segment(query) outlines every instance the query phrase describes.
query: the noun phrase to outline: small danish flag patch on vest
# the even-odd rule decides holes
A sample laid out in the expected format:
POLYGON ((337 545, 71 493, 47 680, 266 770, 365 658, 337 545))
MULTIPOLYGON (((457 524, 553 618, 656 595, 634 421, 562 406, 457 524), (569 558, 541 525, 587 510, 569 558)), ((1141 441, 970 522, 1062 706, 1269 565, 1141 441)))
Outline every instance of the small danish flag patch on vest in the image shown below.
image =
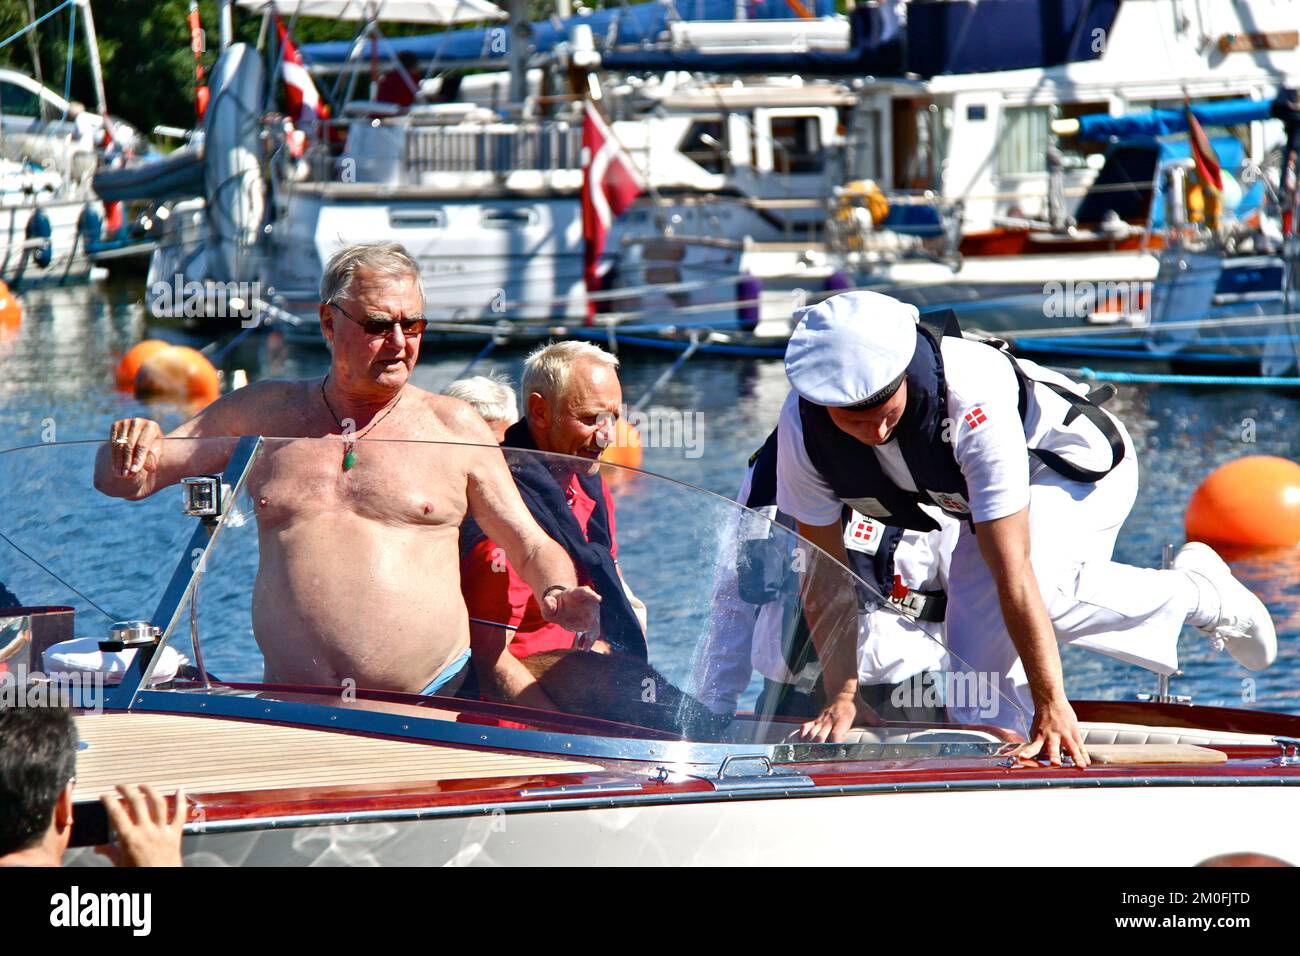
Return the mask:
POLYGON ((975 429, 981 424, 988 420, 981 407, 977 406, 965 415, 964 418, 967 424, 971 429, 975 429))
POLYGON ((854 511, 844 530, 844 544, 847 549, 855 550, 868 555, 874 555, 879 548, 881 536, 884 530, 884 525, 880 522, 854 511))

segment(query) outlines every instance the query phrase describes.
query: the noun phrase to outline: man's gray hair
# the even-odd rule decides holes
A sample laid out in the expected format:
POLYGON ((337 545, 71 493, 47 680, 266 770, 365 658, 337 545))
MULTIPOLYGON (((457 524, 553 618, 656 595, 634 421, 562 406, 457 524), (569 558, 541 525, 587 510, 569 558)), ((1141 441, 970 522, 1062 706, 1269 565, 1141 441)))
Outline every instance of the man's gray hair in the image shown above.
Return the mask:
POLYGON ((524 363, 521 388, 525 397, 536 392, 552 405, 565 388, 573 366, 583 360, 592 360, 613 370, 619 369, 619 361, 617 357, 594 344, 585 341, 572 340, 552 343, 539 347, 529 354, 524 363))
POLYGON ((327 262, 320 284, 320 300, 322 304, 330 304, 350 295, 352 282, 358 269, 393 278, 411 278, 420 290, 422 304, 424 300, 424 293, 420 267, 400 243, 388 241, 377 241, 344 246, 334 253, 327 262))
POLYGON ((454 381, 442 390, 442 394, 465 401, 475 409, 485 421, 515 423, 519 417, 516 392, 507 380, 494 373, 490 376, 475 376, 454 381))

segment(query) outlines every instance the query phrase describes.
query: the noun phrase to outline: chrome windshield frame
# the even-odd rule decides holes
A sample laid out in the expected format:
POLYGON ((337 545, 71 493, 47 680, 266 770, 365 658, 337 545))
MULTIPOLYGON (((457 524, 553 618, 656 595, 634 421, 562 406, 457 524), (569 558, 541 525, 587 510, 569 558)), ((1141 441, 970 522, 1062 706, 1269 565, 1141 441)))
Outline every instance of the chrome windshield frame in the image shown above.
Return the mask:
MULTIPOLYGON (((774 767, 810 763, 930 759, 988 759, 1004 756, 1020 744, 1010 741, 952 740, 837 743, 787 742, 773 743, 705 742, 608 736, 506 727, 319 703, 276 699, 241 691, 197 690, 139 690, 130 709, 137 713, 214 716, 376 735, 393 739, 581 758, 647 763, 674 773, 717 775, 729 759, 738 757, 765 758, 774 767)), ((934 734, 953 733, 953 728, 934 727, 934 734)))
POLYGON ((118 684, 105 694, 104 707, 110 710, 128 710, 138 691, 147 686, 162 652, 167 645, 184 613, 185 605, 196 588, 206 566, 207 559, 233 507, 244 487, 263 442, 262 436, 240 436, 221 477, 221 484, 230 488, 229 494, 222 493, 223 506, 218 516, 198 519, 187 546, 180 557, 169 582, 150 620, 161 632, 156 644, 139 648, 118 684))

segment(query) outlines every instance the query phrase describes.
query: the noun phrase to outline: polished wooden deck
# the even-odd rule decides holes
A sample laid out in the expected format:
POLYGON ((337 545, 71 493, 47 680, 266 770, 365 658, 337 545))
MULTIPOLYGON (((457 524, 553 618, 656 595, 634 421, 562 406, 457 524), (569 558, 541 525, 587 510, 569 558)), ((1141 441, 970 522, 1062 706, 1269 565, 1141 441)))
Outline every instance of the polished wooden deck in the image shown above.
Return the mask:
POLYGON ((473 778, 512 777, 599 771, 603 768, 587 763, 427 744, 410 743, 247 721, 153 714, 102 714, 77 717, 78 732, 87 747, 78 752, 76 799, 92 800, 120 783, 150 784, 169 794, 181 785, 188 793, 219 792, 405 783, 473 778))

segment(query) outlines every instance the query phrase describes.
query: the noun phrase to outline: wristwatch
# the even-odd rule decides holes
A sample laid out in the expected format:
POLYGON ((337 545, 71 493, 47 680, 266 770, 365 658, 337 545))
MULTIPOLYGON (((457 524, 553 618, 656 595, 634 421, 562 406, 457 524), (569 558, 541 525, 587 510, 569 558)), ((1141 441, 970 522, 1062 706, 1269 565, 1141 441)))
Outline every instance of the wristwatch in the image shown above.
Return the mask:
POLYGON ((551 593, 556 591, 563 592, 569 589, 567 586, 560 584, 556 584, 548 587, 543 591, 542 598, 544 600, 551 595, 551 593))

